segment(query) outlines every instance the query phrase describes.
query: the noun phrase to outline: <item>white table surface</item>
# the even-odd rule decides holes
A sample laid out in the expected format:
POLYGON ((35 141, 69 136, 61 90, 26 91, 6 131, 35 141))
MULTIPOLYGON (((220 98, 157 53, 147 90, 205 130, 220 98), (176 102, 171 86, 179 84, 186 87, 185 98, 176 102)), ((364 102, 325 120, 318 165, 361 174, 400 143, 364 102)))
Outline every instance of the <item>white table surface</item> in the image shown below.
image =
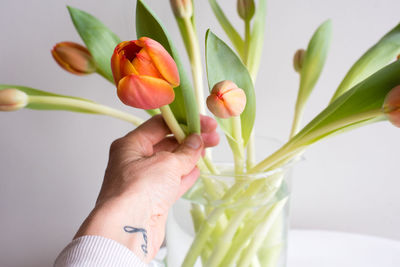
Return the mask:
MULTIPOLYGON (((287 267, 400 267, 400 241, 372 236, 341 232, 312 230, 291 230, 289 234, 288 253, 288 260, 287 267)), ((165 255, 166 251, 160 251, 158 256, 161 260, 165 255)), ((164 266, 153 262, 150 267, 164 266)))
POLYGON ((371 236, 357 234, 337 232, 310 230, 291 230, 289 236, 288 261, 288 267, 400 267, 400 241, 371 236))

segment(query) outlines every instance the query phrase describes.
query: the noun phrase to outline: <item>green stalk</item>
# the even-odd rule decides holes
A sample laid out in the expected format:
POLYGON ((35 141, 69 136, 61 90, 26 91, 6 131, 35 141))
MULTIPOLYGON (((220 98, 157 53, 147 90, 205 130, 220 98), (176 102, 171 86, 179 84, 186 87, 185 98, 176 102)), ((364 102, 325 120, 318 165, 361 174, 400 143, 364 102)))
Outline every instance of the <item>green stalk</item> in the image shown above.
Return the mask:
MULTIPOLYGON (((243 55, 241 55, 243 62, 249 71, 253 81, 253 84, 255 84, 256 74, 257 76, 258 69, 253 70, 253 72, 250 72, 249 65, 248 67, 250 52, 249 54, 249 50, 251 39, 251 21, 249 20, 245 20, 245 32, 244 47, 244 51, 243 55)), ((246 152, 247 152, 246 165, 247 169, 251 169, 255 164, 256 161, 255 156, 255 143, 254 128, 247 143, 246 152)))
POLYGON ((125 112, 103 105, 88 101, 73 98, 69 98, 52 96, 47 96, 29 95, 29 104, 45 104, 49 105, 53 104, 63 106, 71 108, 77 108, 85 110, 89 112, 105 115, 119 119, 133 124, 137 126, 144 122, 142 119, 125 112))
POLYGON ((244 21, 245 25, 245 30, 244 49, 242 59, 245 65, 247 66, 249 54, 249 50, 251 33, 251 22, 250 20, 246 20, 244 21))
POLYGON ((248 141, 246 149, 247 154, 246 163, 246 169, 248 170, 254 167, 256 162, 255 151, 255 140, 254 131, 255 133, 254 127, 248 141))
POLYGON ((298 96, 296 103, 294 117, 291 130, 290 137, 289 139, 296 135, 299 131, 301 126, 301 120, 303 116, 304 110, 304 103, 300 103, 300 100, 298 96))
POLYGON ((169 106, 170 105, 166 105, 161 107, 160 106, 160 110, 165 122, 171 131, 174 135, 178 142, 178 143, 182 143, 184 140, 186 136, 186 135, 179 124, 174 115, 172 111, 169 106))
POLYGON ((204 266, 219 266, 220 262, 223 260, 226 253, 229 249, 232 244, 232 241, 234 236, 241 224, 243 219, 247 213, 247 209, 242 209, 234 215, 229 221, 228 227, 224 231, 222 236, 220 236, 216 242, 213 247, 213 251, 207 262, 204 266))
MULTIPOLYGON (((178 142, 178 143, 182 143, 186 136, 186 135, 179 124, 168 104, 160 108, 161 113, 166 123, 171 131, 174 135, 178 142)), ((203 171, 207 170, 213 174, 217 174, 219 172, 209 159, 205 156, 199 160, 198 165, 199 169, 203 170, 203 171)), ((211 183, 209 187, 212 193, 216 190, 212 189, 211 183)))
POLYGON ((232 136, 235 141, 235 149, 233 149, 233 153, 235 165, 235 173, 238 174, 242 174, 244 169, 244 150, 241 125, 241 120, 240 116, 237 116, 232 118, 232 125, 233 127, 232 136))
POLYGON ((206 115, 204 100, 204 96, 203 79, 202 68, 201 55, 200 51, 198 38, 193 26, 191 19, 188 17, 182 18, 182 23, 178 23, 181 32, 186 32, 181 36, 186 39, 184 43, 187 43, 186 48, 190 61, 193 80, 195 93, 197 102, 199 109, 200 114, 206 115))
POLYGON ((238 262, 238 267, 246 267, 250 266, 252 260, 261 246, 263 241, 270 230, 273 224, 280 214, 286 203, 288 199, 287 197, 274 204, 273 206, 267 214, 265 221, 266 223, 258 226, 255 232, 257 233, 245 250, 241 253, 241 257, 238 262))

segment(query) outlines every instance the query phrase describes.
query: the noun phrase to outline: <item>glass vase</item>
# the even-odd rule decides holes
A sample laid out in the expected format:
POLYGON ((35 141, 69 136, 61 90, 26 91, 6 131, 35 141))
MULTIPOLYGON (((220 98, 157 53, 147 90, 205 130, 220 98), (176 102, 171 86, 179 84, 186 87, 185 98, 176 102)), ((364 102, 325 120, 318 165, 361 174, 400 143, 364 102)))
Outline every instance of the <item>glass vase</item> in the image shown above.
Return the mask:
POLYGON ((188 267, 241 266, 286 267, 286 254, 288 223, 289 197, 289 179, 293 162, 268 172, 236 175, 233 170, 233 164, 217 164, 220 174, 216 175, 202 173, 196 185, 181 199, 174 206, 169 215, 166 234, 167 254, 165 262, 168 267, 188 267))

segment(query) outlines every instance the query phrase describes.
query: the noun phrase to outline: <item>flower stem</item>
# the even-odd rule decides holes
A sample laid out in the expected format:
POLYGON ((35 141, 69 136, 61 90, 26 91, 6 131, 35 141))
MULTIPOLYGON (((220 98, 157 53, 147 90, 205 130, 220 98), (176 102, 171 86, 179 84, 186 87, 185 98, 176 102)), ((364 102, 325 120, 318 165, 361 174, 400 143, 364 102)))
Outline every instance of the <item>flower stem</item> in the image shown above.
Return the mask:
POLYGON ((235 166, 235 174, 239 174, 243 173, 244 165, 244 150, 242 134, 241 121, 240 115, 232 118, 232 125, 233 127, 232 136, 235 141, 235 149, 233 150, 235 166))
MULTIPOLYGON (((254 71, 255 72, 251 73, 248 65, 249 61, 249 48, 251 40, 251 25, 250 20, 245 20, 245 29, 244 48, 244 52, 242 56, 242 59, 245 65, 249 71, 254 85, 255 81, 258 70, 254 70, 254 71)), ((255 158, 255 144, 254 129, 253 129, 247 144, 246 150, 247 154, 246 161, 246 167, 247 169, 251 169, 255 164, 256 159, 255 158)))
POLYGON ((171 131, 174 135, 178 143, 182 143, 186 136, 186 135, 179 124, 174 115, 172 111, 169 106, 170 105, 166 105, 161 107, 160 106, 160 110, 165 122, 171 131))
POLYGON ((205 115, 206 113, 204 101, 204 96, 203 79, 202 68, 201 55, 200 51, 198 38, 193 26, 192 22, 190 17, 182 18, 183 22, 181 30, 187 33, 181 36, 186 37, 187 46, 186 47, 190 62, 196 98, 199 109, 200 114, 205 115))
MULTIPOLYGON (((289 139, 296 135, 299 131, 301 125, 301 121, 303 116, 304 110, 304 101, 301 101, 300 96, 299 94, 296 101, 294 116, 294 117, 290 134, 289 139)), ((299 91, 300 93, 300 88, 299 91)))
POLYGON ((245 30, 244 47, 243 56, 242 58, 245 65, 247 65, 248 61, 249 51, 250 40, 251 34, 251 24, 250 20, 245 20, 245 30))
POLYGON ((103 105, 93 102, 76 98, 72 98, 52 96, 29 95, 29 104, 39 104, 55 105, 64 107, 67 109, 82 111, 97 114, 105 115, 129 122, 137 126, 144 122, 142 119, 125 112, 103 105))
MULTIPOLYGON (((166 123, 171 131, 174 135, 178 142, 178 143, 182 143, 186 136, 186 135, 179 124, 168 104, 164 106, 160 107, 160 110, 163 117, 166 123)), ((216 168, 209 159, 205 156, 199 160, 198 165, 199 169, 204 170, 208 169, 208 171, 214 174, 218 174, 218 170, 216 168)))
POLYGON ((250 266, 251 261, 257 252, 266 236, 269 232, 275 221, 281 213, 288 199, 287 197, 274 204, 273 206, 267 214, 268 215, 264 218, 265 223, 258 226, 256 230, 257 235, 252 239, 250 243, 246 248, 241 254, 241 257, 238 262, 238 266, 245 267, 250 266))

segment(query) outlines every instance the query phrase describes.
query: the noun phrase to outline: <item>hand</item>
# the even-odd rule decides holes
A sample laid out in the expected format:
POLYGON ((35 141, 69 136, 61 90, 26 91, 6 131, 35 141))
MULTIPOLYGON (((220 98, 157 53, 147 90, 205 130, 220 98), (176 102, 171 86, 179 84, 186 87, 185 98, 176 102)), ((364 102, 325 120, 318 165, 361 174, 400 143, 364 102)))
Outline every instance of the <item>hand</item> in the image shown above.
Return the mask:
POLYGON ((85 235, 98 235, 112 239, 128 247, 145 262, 149 262, 156 254, 164 240, 165 230, 165 225, 169 208, 180 197, 194 184, 199 175, 199 170, 195 165, 204 152, 204 148, 218 145, 219 137, 215 130, 217 126, 216 120, 202 115, 201 120, 202 135, 194 134, 186 138, 180 146, 173 136, 167 136, 171 133, 160 115, 152 118, 124 137, 113 142, 110 149, 109 161, 100 193, 94 209, 79 230, 75 238, 85 235))

